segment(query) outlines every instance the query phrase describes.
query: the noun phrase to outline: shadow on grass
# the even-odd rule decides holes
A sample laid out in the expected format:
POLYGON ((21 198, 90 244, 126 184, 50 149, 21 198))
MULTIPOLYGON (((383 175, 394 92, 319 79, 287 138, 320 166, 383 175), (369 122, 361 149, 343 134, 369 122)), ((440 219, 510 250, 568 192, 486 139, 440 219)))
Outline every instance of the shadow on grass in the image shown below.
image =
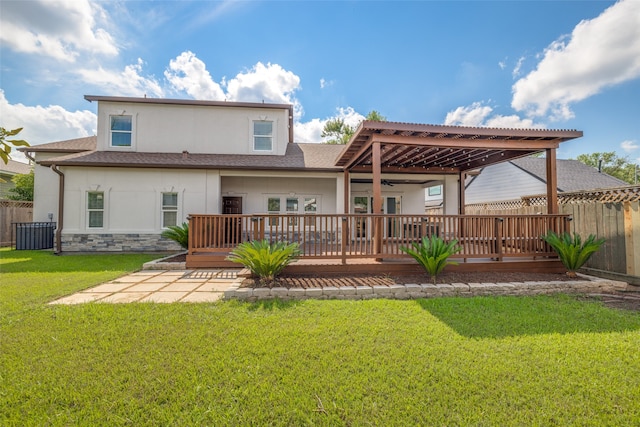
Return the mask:
POLYGON ((143 263, 155 259, 162 258, 162 254, 131 254, 125 253, 103 254, 73 254, 55 255, 52 250, 16 250, 3 247, 0 251, 0 272, 7 273, 33 273, 85 272, 134 270, 139 269, 143 263))
POLYGON ((568 295, 557 294, 548 296, 494 297, 471 297, 420 299, 416 301, 421 307, 446 324, 462 336, 473 338, 498 338, 540 334, 601 333, 640 330, 640 317, 637 313, 607 308, 597 301, 580 301, 576 298, 568 295))

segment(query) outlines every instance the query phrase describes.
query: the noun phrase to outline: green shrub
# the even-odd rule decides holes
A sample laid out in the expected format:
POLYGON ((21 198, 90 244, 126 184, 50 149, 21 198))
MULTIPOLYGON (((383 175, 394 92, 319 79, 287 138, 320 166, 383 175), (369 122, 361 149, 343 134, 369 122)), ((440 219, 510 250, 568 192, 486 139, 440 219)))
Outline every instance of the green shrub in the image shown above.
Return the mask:
POLYGON ((573 236, 566 232, 559 236, 551 230, 545 235, 540 237, 551 246, 556 253, 567 270, 567 275, 571 277, 577 277, 576 271, 590 258, 592 254, 596 252, 605 241, 604 237, 596 240, 596 235, 590 234, 583 244, 580 235, 574 233, 573 236))
POLYGON ((431 236, 431 238, 423 237, 420 243, 413 242, 411 247, 401 247, 400 249, 414 258, 427 272, 431 277, 435 285, 438 275, 447 265, 457 265, 457 263, 452 261, 447 261, 450 256, 460 252, 461 248, 457 245, 458 241, 454 239, 450 242, 446 242, 441 238, 437 236, 431 236))
POLYGON ((301 254, 298 243, 278 242, 270 243, 267 239, 240 243, 230 254, 226 259, 230 261, 242 264, 251 271, 254 276, 258 277, 261 283, 271 286, 276 277, 282 270, 301 254))
POLYGON ((189 241, 189 227, 188 223, 184 223, 179 226, 169 226, 167 230, 164 230, 161 234, 161 236, 176 241, 183 249, 188 249, 189 241))

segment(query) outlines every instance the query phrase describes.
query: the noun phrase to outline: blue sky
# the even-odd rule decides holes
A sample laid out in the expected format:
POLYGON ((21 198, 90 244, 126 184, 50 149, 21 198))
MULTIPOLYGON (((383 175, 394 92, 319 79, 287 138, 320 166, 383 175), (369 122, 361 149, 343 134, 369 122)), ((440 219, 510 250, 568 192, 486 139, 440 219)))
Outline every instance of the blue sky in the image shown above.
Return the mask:
POLYGON ((584 138, 561 145, 558 158, 573 158, 582 153, 612 151, 640 163, 640 0, 600 1, 126 1, 120 2, 1 0, 0 9, 0 125, 6 128, 25 127, 21 136, 36 144, 95 134, 97 106, 84 100, 84 94, 293 103, 296 110, 295 138, 299 142, 321 142, 320 134, 325 120, 340 116, 353 125, 371 110, 378 110, 390 121, 477 126, 576 129, 584 131, 584 138))

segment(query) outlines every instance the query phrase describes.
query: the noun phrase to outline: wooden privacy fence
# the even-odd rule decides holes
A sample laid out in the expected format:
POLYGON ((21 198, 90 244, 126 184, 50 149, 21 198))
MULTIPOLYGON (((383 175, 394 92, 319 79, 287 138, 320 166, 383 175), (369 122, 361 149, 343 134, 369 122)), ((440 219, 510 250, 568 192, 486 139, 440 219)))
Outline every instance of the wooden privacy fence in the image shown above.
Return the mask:
POLYGON ((13 234, 13 227, 12 223, 27 222, 31 222, 33 217, 33 202, 6 200, 0 200, 0 246, 10 246, 15 245, 15 237, 13 234))
POLYGON ((254 240, 284 241, 298 243, 302 251, 302 258, 334 259, 373 258, 409 258, 401 248, 420 241, 422 237, 439 236, 446 241, 457 240, 463 251, 455 258, 490 258, 501 260, 505 257, 538 257, 555 255, 552 250, 539 238, 549 230, 560 232, 567 230, 567 217, 563 215, 497 215, 426 215, 299 214, 293 215, 191 215, 189 219, 189 255, 228 252, 242 242, 254 240))
MULTIPOLYGON (((598 252, 594 254, 586 264, 587 268, 630 276, 630 279, 636 283, 640 281, 640 185, 609 189, 558 194, 559 212, 572 218, 570 231, 575 232, 586 238, 590 233, 607 240, 598 252)), ((518 200, 503 201, 464 206, 467 214, 491 214, 496 215, 513 214, 534 215, 546 211, 546 197, 542 195, 524 197, 518 200)))

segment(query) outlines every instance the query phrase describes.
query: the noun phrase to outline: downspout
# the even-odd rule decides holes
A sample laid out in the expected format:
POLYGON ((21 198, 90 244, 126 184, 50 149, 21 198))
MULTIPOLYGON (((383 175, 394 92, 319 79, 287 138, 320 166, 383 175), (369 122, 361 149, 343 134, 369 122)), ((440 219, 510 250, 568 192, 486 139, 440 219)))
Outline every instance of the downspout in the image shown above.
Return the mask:
POLYGON ((293 143, 294 141, 294 123, 293 118, 294 120, 294 115, 293 106, 290 105, 288 109, 288 113, 289 115, 288 119, 289 133, 289 143, 293 143))
POLYGON ((35 158, 30 155, 30 152, 26 151, 23 151, 23 153, 27 159, 28 159, 34 164, 32 165, 36 165, 36 163, 35 158))
POLYGON ((58 211, 58 225, 56 229, 56 247, 55 254, 59 254, 62 252, 61 243, 61 235, 63 224, 64 200, 65 176, 58 168, 54 163, 50 167, 55 173, 59 175, 59 188, 58 211))

